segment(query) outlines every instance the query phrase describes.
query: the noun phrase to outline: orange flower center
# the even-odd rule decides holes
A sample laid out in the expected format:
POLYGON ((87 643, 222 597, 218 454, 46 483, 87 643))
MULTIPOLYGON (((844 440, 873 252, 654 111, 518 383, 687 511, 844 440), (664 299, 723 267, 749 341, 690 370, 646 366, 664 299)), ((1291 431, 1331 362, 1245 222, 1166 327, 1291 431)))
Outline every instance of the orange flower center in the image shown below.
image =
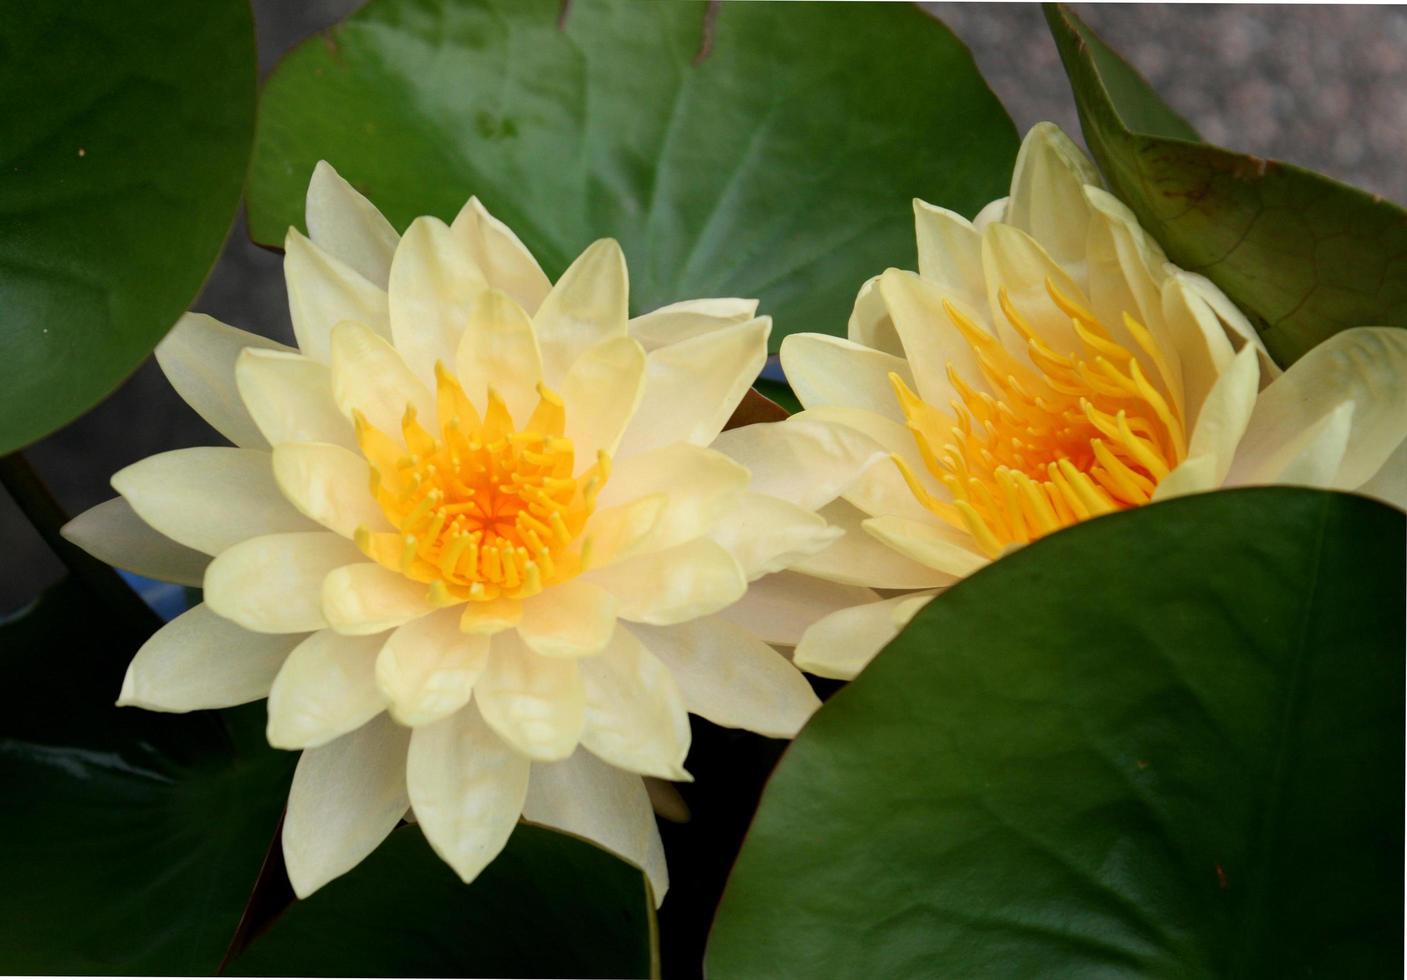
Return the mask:
POLYGON ((573 444, 563 436, 566 411, 559 397, 539 383, 537 406, 519 430, 502 399, 491 386, 487 393, 487 407, 482 418, 451 374, 437 364, 439 439, 425 429, 409 405, 402 421, 403 446, 357 415, 357 439, 371 467, 371 491, 396 532, 357 531, 356 543, 371 559, 416 581, 429 583, 432 601, 525 598, 578 573, 586 560, 578 537, 609 474, 610 459, 603 451, 593 466, 575 478, 573 444))
POLYGON ((1186 456, 1186 435, 1181 405, 1164 355, 1147 328, 1126 312, 1122 323, 1137 352, 1123 345, 1088 311, 1065 296, 1048 280, 1045 287, 1058 308, 1070 318, 1081 349, 1059 353, 1016 311, 1004 289, 998 294, 1004 315, 1026 342, 1029 363, 1014 357, 991 335, 945 301, 947 317, 972 348, 988 390, 976 390, 949 363, 947 375, 957 396, 946 413, 919 399, 896 373, 889 375, 928 472, 951 493, 951 500, 936 499, 901 458, 893 457, 917 500, 953 527, 969 532, 989 557, 1089 517, 1148 502, 1158 482, 1186 456), (1149 380, 1138 352, 1158 377, 1162 390, 1149 380))

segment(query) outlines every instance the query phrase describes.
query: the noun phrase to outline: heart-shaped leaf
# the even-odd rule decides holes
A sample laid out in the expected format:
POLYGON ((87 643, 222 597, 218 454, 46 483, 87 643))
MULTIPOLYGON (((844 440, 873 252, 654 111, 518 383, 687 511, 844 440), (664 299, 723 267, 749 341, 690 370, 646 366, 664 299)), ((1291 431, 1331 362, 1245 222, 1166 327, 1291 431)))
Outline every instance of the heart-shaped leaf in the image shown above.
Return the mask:
POLYGON ((911 199, 916 196, 970 215, 1006 189, 1017 144, 1011 122, 977 72, 969 52, 937 21, 910 5, 637 3, 630 0, 576 0, 562 20, 559 0, 374 0, 353 17, 296 50, 270 78, 262 98, 249 205, 252 232, 257 241, 281 245, 288 226, 302 223, 303 194, 316 161, 325 157, 402 227, 421 213, 451 218, 471 193, 516 231, 554 278, 592 239, 619 238, 630 261, 632 303, 636 313, 697 296, 756 296, 777 319, 772 342, 797 329, 842 332, 861 281, 891 265, 914 266, 911 199))
POLYGON ((140 4, 81 0, 58 3, 6 3, 0 50, 0 292, 0 455, 40 438, 93 406, 137 366, 190 303, 217 256, 234 214, 247 168, 254 125, 255 75, 253 25, 247 0, 144 0, 140 4))
POLYGON ((1189 976, 1288 977, 1397 975, 1403 914, 1404 514, 1362 497, 1274 487, 1194 496, 1085 522, 998 561, 931 602, 861 676, 823 707, 787 752, 766 790, 715 922, 707 965, 713 980, 774 975, 816 977, 1189 976))

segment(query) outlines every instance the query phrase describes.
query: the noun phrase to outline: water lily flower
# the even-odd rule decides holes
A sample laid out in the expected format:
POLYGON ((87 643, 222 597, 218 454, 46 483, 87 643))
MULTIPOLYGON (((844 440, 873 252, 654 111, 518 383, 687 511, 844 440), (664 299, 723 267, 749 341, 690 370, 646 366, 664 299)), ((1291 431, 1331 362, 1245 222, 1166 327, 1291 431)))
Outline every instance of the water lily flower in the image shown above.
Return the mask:
POLYGON ((852 678, 936 593, 1016 547, 1091 517, 1183 494, 1249 484, 1289 483, 1362 492, 1407 507, 1407 331, 1363 326, 1335 334, 1281 373, 1269 359, 1249 322, 1211 281, 1173 266, 1127 208, 1104 190, 1094 166, 1057 127, 1041 123, 1028 134, 1018 155, 1009 197, 993 202, 971 222, 950 211, 915 201, 919 272, 890 269, 860 288, 846 338, 796 333, 782 343, 781 364, 805 410, 782 425, 822 426, 867 437, 888 455, 821 511, 845 536, 796 569, 840 582, 894 591, 887 598, 833 613, 811 626, 795 651, 795 663, 819 675, 852 678))
POLYGON ((828 546, 838 534, 810 509, 766 495, 739 461, 710 446, 764 363, 770 323, 750 300, 688 300, 629 320, 626 261, 614 240, 591 244, 554 285, 514 234, 472 198, 451 224, 420 217, 400 237, 376 208, 324 163, 308 187, 307 236, 288 231, 284 267, 297 350, 196 314, 186 315, 156 351, 160 365, 182 398, 235 445, 163 452, 119 471, 112 481, 120 496, 73 520, 64 533, 96 556, 150 577, 202 586, 205 600, 155 634, 131 661, 118 703, 167 712, 222 707, 267 697, 269 743, 301 751, 281 838, 291 882, 301 897, 355 866, 410 812, 438 854, 467 882, 500 852, 520 817, 593 840, 643 868, 662 899, 668 878, 643 776, 684 780, 692 711, 719 724, 789 738, 819 704, 804 677, 770 643, 793 643, 815 617, 873 594, 820 582, 802 599, 786 564, 828 546))

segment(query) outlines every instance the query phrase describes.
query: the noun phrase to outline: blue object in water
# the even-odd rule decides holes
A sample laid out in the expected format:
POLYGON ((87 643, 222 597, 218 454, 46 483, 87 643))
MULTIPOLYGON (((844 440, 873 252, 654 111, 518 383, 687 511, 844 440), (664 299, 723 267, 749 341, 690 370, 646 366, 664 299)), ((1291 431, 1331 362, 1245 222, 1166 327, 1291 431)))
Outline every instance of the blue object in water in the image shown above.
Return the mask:
POLYGON ((188 590, 185 586, 158 581, 119 569, 118 573, 150 608, 164 621, 168 622, 188 610, 191 604, 188 590))

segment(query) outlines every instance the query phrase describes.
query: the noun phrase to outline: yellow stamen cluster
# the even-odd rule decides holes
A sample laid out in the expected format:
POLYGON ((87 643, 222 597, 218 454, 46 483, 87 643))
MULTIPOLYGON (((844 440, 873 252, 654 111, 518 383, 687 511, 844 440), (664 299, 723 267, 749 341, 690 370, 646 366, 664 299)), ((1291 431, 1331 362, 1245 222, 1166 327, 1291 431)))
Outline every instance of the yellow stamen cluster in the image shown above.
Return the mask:
POLYGON ((951 500, 934 496, 899 456, 894 458, 916 499, 949 524, 972 535, 992 558, 1013 543, 1024 543, 1089 517, 1148 502, 1158 482, 1186 456, 1186 435, 1180 397, 1163 354, 1146 327, 1125 312, 1122 325, 1157 377, 1161 388, 1150 381, 1137 353, 1120 344, 1091 313, 1064 295, 1048 279, 1046 289, 1057 307, 1070 318, 1081 349, 1058 353, 1016 310, 1003 289, 998 295, 1004 316, 1027 343, 1028 363, 1011 355, 999 341, 946 302, 944 311, 975 353, 987 390, 968 384, 949 363, 947 375, 958 397, 950 402, 951 415, 924 402, 894 373, 890 377, 928 472, 950 492, 951 500))
POLYGON ((403 445, 357 416, 357 439, 371 467, 371 491, 396 532, 372 532, 364 527, 357 530, 356 543, 369 558, 416 581, 429 584, 432 598, 444 602, 528 597, 577 574, 585 564, 587 546, 578 537, 609 474, 609 456, 600 452, 594 465, 575 478, 573 444, 564 437, 565 409, 559 397, 539 383, 537 406, 519 430, 499 394, 490 386, 482 418, 455 378, 437 364, 439 439, 424 428, 410 405, 402 421, 403 445))

